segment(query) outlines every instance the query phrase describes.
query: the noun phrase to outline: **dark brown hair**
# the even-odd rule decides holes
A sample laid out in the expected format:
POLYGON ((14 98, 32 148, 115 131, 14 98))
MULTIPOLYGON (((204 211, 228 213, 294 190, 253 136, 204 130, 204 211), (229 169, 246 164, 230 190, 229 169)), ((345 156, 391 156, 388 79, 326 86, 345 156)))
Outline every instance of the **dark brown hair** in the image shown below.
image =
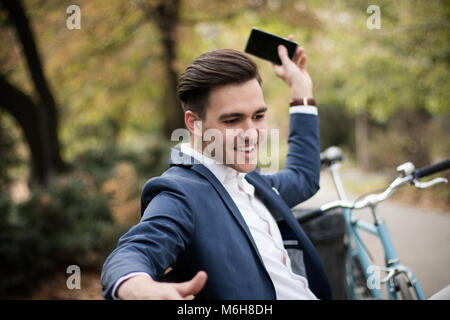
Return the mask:
POLYGON ((262 81, 258 72, 256 64, 246 55, 238 51, 230 49, 219 49, 213 51, 207 52, 201 55, 189 65, 180 77, 178 82, 177 93, 184 111, 190 110, 196 113, 202 119, 204 119, 206 112, 205 108, 208 103, 209 94, 212 89, 219 86, 242 83, 256 78, 261 85, 262 81))

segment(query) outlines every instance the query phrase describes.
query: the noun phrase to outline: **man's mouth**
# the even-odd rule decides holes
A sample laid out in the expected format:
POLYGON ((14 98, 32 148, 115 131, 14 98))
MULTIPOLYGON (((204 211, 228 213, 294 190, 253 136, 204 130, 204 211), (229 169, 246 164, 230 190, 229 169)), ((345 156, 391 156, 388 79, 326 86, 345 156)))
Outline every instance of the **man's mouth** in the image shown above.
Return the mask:
POLYGON ((240 152, 247 152, 249 153, 255 150, 257 146, 256 143, 255 145, 243 146, 238 146, 233 149, 240 152))
POLYGON ((238 146, 234 148, 235 152, 235 157, 234 161, 238 164, 249 164, 256 163, 258 146, 258 143, 255 144, 238 146))

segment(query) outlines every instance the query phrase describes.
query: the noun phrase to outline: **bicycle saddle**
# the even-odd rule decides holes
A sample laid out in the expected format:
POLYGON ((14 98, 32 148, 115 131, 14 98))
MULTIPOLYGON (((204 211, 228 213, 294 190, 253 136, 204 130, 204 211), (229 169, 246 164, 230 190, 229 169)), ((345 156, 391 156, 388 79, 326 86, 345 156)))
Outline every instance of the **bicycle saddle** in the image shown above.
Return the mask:
POLYGON ((344 161, 344 158, 342 150, 338 147, 334 146, 331 146, 324 151, 320 154, 321 164, 327 165, 331 165, 334 162, 338 161, 340 162, 344 161))

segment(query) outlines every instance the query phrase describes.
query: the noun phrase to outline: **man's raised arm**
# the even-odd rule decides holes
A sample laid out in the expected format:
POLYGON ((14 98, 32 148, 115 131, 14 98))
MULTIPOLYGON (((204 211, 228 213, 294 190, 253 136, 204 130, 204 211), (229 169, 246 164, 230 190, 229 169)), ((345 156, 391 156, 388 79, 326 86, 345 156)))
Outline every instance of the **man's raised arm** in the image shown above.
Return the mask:
MULTIPOLYGON (((302 47, 298 49, 293 60, 289 58, 285 47, 280 45, 278 51, 282 65, 274 65, 275 74, 283 80, 290 87, 290 119, 289 136, 288 140, 289 146, 284 169, 274 174, 263 176, 270 185, 277 189, 281 196, 291 208, 292 207, 306 200, 316 193, 319 189, 320 171, 320 149, 319 122, 317 110, 313 97, 313 86, 311 78, 306 69, 306 64, 307 58, 302 47)), ((294 40, 291 34, 288 38, 294 40)))

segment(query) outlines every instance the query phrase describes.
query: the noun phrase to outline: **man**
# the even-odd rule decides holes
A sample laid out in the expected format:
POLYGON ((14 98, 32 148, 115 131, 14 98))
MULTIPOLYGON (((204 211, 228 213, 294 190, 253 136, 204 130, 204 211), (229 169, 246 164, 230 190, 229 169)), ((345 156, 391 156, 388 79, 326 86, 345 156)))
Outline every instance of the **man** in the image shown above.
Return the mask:
POLYGON ((102 274, 103 294, 106 298, 125 299, 185 299, 194 296, 205 299, 329 299, 331 295, 327 277, 315 250, 289 209, 312 196, 319 189, 320 163, 320 150, 317 109, 313 104, 312 82, 306 70, 306 55, 301 47, 292 61, 288 58, 286 47, 280 46, 278 52, 283 65, 274 66, 275 73, 289 85, 291 97, 289 145, 285 169, 271 175, 261 175, 256 169, 256 160, 259 148, 265 138, 267 108, 265 104, 261 87, 261 80, 254 62, 242 53, 226 49, 207 52, 196 59, 179 78, 178 94, 185 112, 185 124, 191 135, 191 143, 171 150, 170 167, 162 176, 150 179, 144 187, 142 194, 142 220, 120 239, 118 245, 105 262, 102 274), (222 148, 208 149, 209 143, 204 135, 211 130, 216 133, 214 142, 222 148), (164 273, 170 266, 173 270, 170 275, 178 282, 165 282, 164 273))

